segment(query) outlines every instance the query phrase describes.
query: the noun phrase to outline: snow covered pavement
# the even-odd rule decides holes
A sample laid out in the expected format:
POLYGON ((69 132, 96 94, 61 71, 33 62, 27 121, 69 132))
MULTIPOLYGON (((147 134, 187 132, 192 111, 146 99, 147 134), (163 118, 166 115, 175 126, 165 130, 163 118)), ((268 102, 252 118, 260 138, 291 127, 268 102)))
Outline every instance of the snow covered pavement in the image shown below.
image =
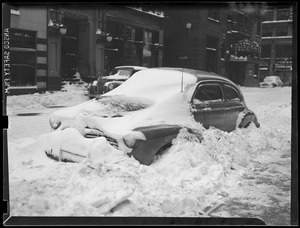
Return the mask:
POLYGON ((71 86, 66 87, 67 92, 59 92, 8 97, 8 108, 9 120, 8 143, 10 195, 10 215, 19 216, 148 216, 202 217, 206 207, 222 203, 218 209, 212 212, 210 216, 233 217, 252 217, 261 218, 267 225, 289 225, 290 210, 291 154, 291 88, 242 88, 248 107, 255 112, 261 125, 259 129, 253 126, 246 129, 238 129, 230 133, 214 129, 203 131, 203 140, 200 144, 196 137, 183 130, 173 142, 173 146, 150 166, 141 165, 134 159, 119 154, 106 148, 111 154, 111 158, 104 161, 88 160, 82 163, 73 163, 55 162, 46 156, 43 149, 48 142, 50 131, 48 120, 49 116, 56 108, 48 108, 55 106, 68 106, 88 100, 83 94, 84 84, 79 87, 71 86), (21 113, 37 113, 35 115, 17 115, 21 113))

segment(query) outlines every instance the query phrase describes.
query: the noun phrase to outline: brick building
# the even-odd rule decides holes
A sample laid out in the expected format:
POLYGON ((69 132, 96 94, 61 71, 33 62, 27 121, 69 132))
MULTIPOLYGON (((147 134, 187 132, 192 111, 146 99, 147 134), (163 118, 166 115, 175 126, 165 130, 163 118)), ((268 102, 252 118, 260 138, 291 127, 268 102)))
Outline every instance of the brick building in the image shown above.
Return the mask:
POLYGON ((238 84, 248 86, 258 86, 259 66, 260 62, 261 32, 261 16, 259 10, 228 4, 223 4, 219 5, 215 4, 187 4, 185 7, 177 6, 167 8, 165 14, 166 27, 165 32, 164 66, 180 66, 213 72, 226 76, 238 84))
POLYGON ((268 75, 275 75, 280 76, 283 82, 287 84, 291 83, 293 55, 293 9, 292 5, 285 4, 283 5, 269 6, 265 12, 263 17, 262 28, 262 49, 261 58, 267 63, 260 67, 261 79, 268 75))
POLYGON ((79 6, 66 4, 56 5, 41 4, 40 6, 34 5, 11 5, 10 33, 11 72, 10 85, 10 94, 16 94, 49 90, 60 90, 62 80, 69 80, 75 77, 80 77, 87 80, 108 74, 112 68, 118 65, 138 65, 152 67, 162 65, 163 29, 163 16, 158 13, 151 13, 127 6, 111 6, 100 4, 92 4, 79 6))

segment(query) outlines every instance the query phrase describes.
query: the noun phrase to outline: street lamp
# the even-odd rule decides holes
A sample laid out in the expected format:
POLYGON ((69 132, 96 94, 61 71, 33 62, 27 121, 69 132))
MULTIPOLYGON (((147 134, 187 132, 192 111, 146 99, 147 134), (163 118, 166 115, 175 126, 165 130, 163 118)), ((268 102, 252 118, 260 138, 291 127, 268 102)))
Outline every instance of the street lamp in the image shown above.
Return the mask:
POLYGON ((186 49, 186 59, 188 59, 189 53, 189 41, 190 31, 192 24, 189 22, 186 23, 187 34, 186 49))
POLYGON ((187 24, 186 22, 186 27, 188 30, 191 29, 192 24, 189 22, 187 24))

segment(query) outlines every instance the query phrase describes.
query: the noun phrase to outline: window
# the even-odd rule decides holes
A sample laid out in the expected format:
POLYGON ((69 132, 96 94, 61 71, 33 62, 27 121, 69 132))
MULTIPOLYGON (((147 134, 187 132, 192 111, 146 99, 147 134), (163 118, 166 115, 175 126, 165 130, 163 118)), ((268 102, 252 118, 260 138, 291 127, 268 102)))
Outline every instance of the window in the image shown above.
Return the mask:
POLYGON ((211 72, 217 73, 218 59, 218 47, 219 39, 215 37, 209 36, 207 36, 206 56, 206 71, 211 72))
POLYGON ((151 52, 150 45, 152 42, 152 32, 148 31, 144 31, 144 40, 145 44, 143 50, 143 66, 147 67, 151 67, 151 60, 152 56, 151 58, 152 53, 151 52))
POLYGON ((31 31, 16 29, 11 28, 10 31, 10 35, 11 45, 12 47, 27 48, 36 49, 36 32, 32 31, 31 31))
POLYGON ((126 31, 128 39, 126 43, 125 41, 124 48, 124 57, 123 64, 126 65, 139 65, 139 58, 138 60, 139 55, 138 51, 134 42, 132 41, 136 41, 136 28, 134 28, 130 26, 126 26, 126 31))
POLYGON ((219 21, 220 19, 220 10, 215 8, 210 8, 208 14, 208 18, 209 18, 219 21))
POLYGON ((240 97, 238 92, 233 87, 229 85, 224 85, 224 94, 225 100, 232 101, 240 101, 240 97))
POLYGON ((290 10, 288 9, 278 9, 277 14, 277 20, 289 20, 290 14, 290 10))
POLYGON ((276 29, 276 36, 287 36, 288 34, 288 27, 286 26, 277 26, 276 29))
POLYGON ((274 19, 274 11, 273 10, 269 10, 265 12, 263 16, 263 21, 273 21, 274 19))
POLYGON ((292 51, 293 49, 291 45, 277 45, 276 48, 276 58, 292 58, 292 51))
POLYGON ((203 101, 219 101, 223 100, 223 98, 222 91, 220 86, 216 84, 209 84, 205 85, 200 85, 198 88, 194 97, 194 100, 203 101))
POLYGON ((263 45, 261 49, 261 57, 264 58, 270 58, 271 54, 271 45, 263 45))
POLYGON ((10 50, 11 60, 11 71, 10 86, 36 86, 36 32, 32 31, 11 28, 10 31, 11 46, 10 50))
POLYGON ((262 36, 265 37, 269 37, 273 36, 273 27, 271 26, 263 26, 262 31, 262 36))

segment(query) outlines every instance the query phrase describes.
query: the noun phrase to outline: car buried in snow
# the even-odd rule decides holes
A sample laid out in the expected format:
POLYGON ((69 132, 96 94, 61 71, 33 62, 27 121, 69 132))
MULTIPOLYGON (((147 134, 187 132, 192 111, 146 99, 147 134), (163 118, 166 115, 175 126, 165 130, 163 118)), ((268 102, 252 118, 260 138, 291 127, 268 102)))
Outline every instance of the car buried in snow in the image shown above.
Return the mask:
POLYGON ((271 88, 278 87, 283 87, 284 85, 279 76, 266 76, 264 79, 264 81, 260 83, 260 87, 262 88, 273 87, 271 88))
MULTIPOLYGON (((86 138, 105 137, 110 145, 132 156, 142 164, 150 165, 157 154, 171 145, 173 139, 177 137, 181 129, 186 129, 191 133, 197 133, 195 125, 202 129, 214 127, 224 131, 230 132, 238 128, 246 128, 252 123, 258 128, 260 125, 254 112, 247 108, 242 92, 233 82, 224 77, 202 71, 179 68, 153 68, 138 72, 117 88, 105 94, 76 106, 70 107, 54 112, 50 118, 51 128, 57 131, 69 128, 75 128, 86 138)), ((50 151, 46 151, 47 156, 58 159, 50 151)), ((73 161, 78 161, 74 155, 73 161)), ((63 151, 59 154, 63 157, 63 151)), ((68 154, 73 152, 68 150, 68 154)))
POLYGON ((113 69, 108 76, 102 76, 100 77, 96 80, 91 83, 88 89, 89 98, 91 99, 96 97, 96 96, 100 94, 100 95, 110 91, 114 89, 120 85, 129 78, 135 73, 141 70, 148 69, 148 68, 140 66, 118 66, 113 69))

